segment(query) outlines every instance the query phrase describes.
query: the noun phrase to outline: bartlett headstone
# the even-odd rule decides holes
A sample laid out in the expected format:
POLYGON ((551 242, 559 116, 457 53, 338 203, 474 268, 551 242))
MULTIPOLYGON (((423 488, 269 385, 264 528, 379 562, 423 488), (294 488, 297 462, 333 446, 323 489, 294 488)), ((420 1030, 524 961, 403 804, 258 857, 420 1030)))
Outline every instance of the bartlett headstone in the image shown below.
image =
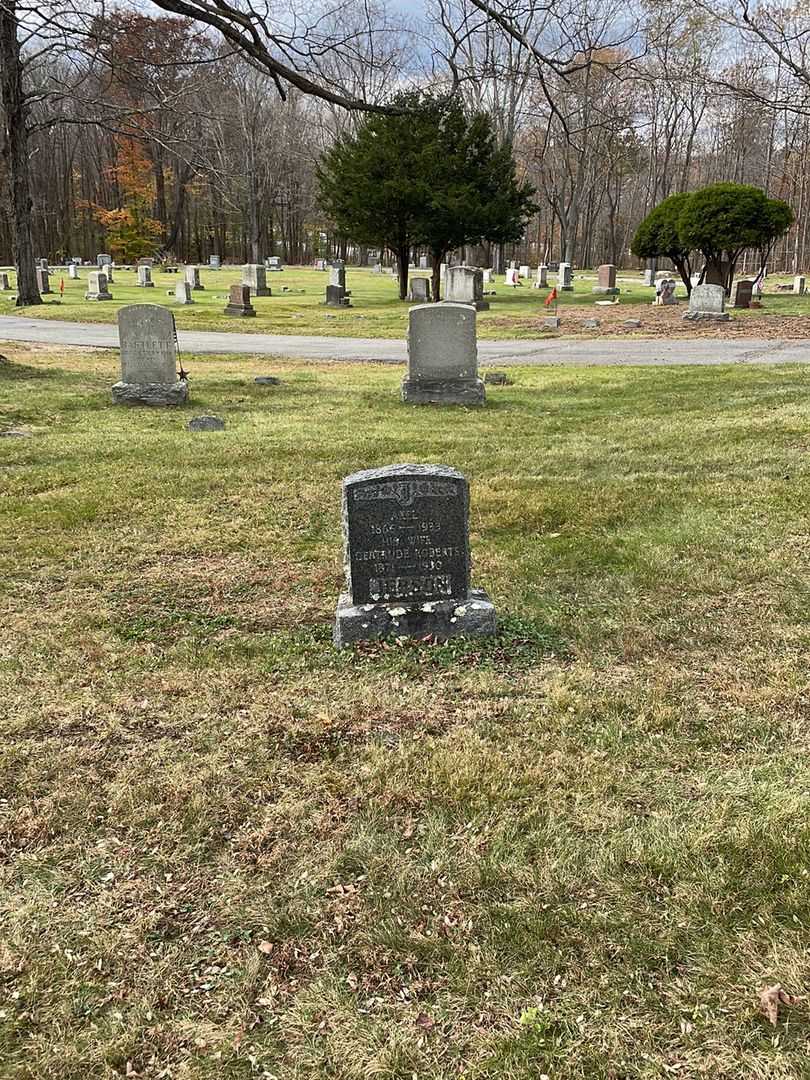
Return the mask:
POLYGON ((725 291, 722 285, 705 283, 701 285, 694 286, 691 293, 689 303, 689 310, 685 312, 683 318, 695 321, 703 320, 714 321, 727 321, 729 316, 725 309, 725 291))
POLYGON ((616 286, 616 266, 612 264, 603 264, 598 267, 598 285, 592 288, 593 294, 610 295, 615 295, 619 293, 619 289, 616 286))
POLYGON ((175 289, 175 298, 177 302, 183 305, 190 305, 194 303, 191 287, 186 280, 178 279, 175 289))
POLYGON ((188 282, 191 287, 192 291, 197 291, 204 290, 204 286, 201 284, 200 275, 200 270, 198 266, 185 266, 184 279, 188 282))
POLYGON ((737 309, 749 309, 753 296, 754 281, 746 279, 739 279, 733 283, 730 298, 730 307, 737 309))
POLYGON ((112 387, 113 401, 117 404, 159 406, 184 404, 188 398, 187 382, 176 377, 176 342, 174 318, 169 309, 153 304, 140 304, 122 307, 118 313, 118 321, 121 356, 121 380, 112 387))
POLYGON ((445 283, 445 301, 453 303, 470 304, 478 310, 487 310, 490 305, 483 297, 483 273, 480 269, 463 266, 448 267, 445 283))
POLYGON ((251 303, 251 291, 249 286, 242 284, 233 284, 230 289, 229 302, 224 311, 225 314, 243 317, 252 317, 257 314, 251 303))
POLYGON ((37 266, 35 271, 38 291, 42 294, 50 294, 52 291, 50 287, 50 278, 48 270, 37 266))
POLYGON ((252 296, 259 297, 266 297, 271 295, 271 291, 266 282, 266 268, 259 264, 247 264, 243 266, 242 277, 242 284, 250 286, 252 296))
POLYGON ((402 385, 402 398, 406 403, 421 404, 437 403, 445 404, 480 405, 485 401, 484 383, 477 375, 476 309, 469 305, 445 303, 441 305, 424 305, 412 308, 409 313, 408 348, 408 370, 402 385))
POLYGON ((151 277, 151 268, 147 265, 138 265, 137 270, 137 287, 154 288, 154 283, 151 277))
POLYGON ((88 288, 85 294, 85 300, 97 301, 108 300, 112 300, 113 296, 108 289, 108 277, 103 271, 93 271, 88 274, 88 288))
POLYGON ((409 300, 419 303, 429 303, 431 300, 431 283, 429 278, 425 277, 414 277, 410 279, 410 289, 409 300))
POLYGON ((333 639, 337 648, 359 641, 396 637, 447 639, 458 636, 484 636, 496 631, 496 612, 485 591, 470 589, 469 516, 469 488, 464 475, 447 466, 406 464, 362 471, 343 479, 344 558, 347 590, 339 598, 333 639))

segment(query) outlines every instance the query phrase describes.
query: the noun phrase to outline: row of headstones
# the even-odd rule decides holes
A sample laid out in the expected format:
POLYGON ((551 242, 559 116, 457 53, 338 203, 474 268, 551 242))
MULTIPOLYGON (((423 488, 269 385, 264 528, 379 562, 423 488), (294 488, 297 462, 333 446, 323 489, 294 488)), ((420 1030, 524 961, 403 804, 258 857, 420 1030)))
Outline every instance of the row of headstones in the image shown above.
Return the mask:
MULTIPOLYGON (((396 465, 351 475, 343 481, 343 508, 346 590, 339 598, 333 641, 339 648, 352 642, 394 636, 447 638, 495 633, 496 611, 485 592, 470 587, 469 518, 469 489, 466 479, 453 468, 431 465, 396 465)), ((408 339, 408 371, 402 387, 402 398, 409 403, 482 404, 485 392, 477 371, 476 310, 470 305, 420 306, 411 310, 408 339)), ((112 387, 113 402, 128 405, 179 405, 188 401, 188 384, 176 371, 177 343, 174 315, 162 306, 147 304, 124 306, 118 314, 122 379, 112 387)))

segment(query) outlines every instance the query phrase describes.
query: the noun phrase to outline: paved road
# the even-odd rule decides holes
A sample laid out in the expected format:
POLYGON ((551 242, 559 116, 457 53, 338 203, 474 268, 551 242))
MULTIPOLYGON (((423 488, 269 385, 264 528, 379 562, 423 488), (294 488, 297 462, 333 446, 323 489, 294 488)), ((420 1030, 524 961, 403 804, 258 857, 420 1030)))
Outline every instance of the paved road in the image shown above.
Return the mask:
MULTIPOLYGON (((486 365, 647 365, 810 362, 810 337, 802 340, 769 340, 753 338, 671 340, 630 338, 616 340, 553 339, 525 341, 479 341, 479 360, 486 365)), ((315 360, 374 361, 404 364, 406 357, 405 341, 374 339, 179 331, 180 350, 187 353, 226 353, 274 356, 315 360)), ((17 316, 0 316, 0 340, 94 347, 118 347, 118 332, 116 325, 90 324, 40 320, 17 316)))

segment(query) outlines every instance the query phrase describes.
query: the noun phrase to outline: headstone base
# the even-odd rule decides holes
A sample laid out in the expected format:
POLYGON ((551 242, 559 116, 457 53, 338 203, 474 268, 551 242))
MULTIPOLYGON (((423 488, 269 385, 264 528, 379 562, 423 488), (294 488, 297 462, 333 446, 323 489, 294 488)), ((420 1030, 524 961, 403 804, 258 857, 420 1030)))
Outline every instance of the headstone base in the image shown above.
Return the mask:
POLYGON ((420 404, 483 405, 485 401, 485 390, 483 381, 479 378, 466 380, 456 379, 414 380, 406 376, 402 383, 402 401, 408 404, 420 404))
POLYGON ((562 291, 574 291, 574 286, 572 285, 561 285, 563 286, 559 286, 559 290, 562 291))
POLYGON ((245 317, 252 317, 256 315, 256 312, 252 305, 237 305, 229 303, 224 310, 224 314, 245 317))
POLYGON ((251 291, 253 296, 258 297, 270 297, 272 294, 270 287, 258 288, 254 289, 251 285, 251 291))
POLYGON ((692 321, 711 321, 722 322, 729 321, 730 317, 729 313, 725 312, 712 312, 688 311, 683 314, 682 318, 692 321))
POLYGON ((421 639, 430 638, 442 641, 461 636, 472 637, 490 636, 496 632, 496 611, 486 592, 471 588, 466 598, 423 602, 415 604, 399 603, 353 605, 348 593, 341 594, 337 608, 333 637, 336 647, 341 648, 356 642, 398 637, 421 639))
POLYGON ((152 383, 146 384, 139 384, 119 382, 112 386, 112 397, 114 404, 133 406, 176 406, 185 404, 188 400, 188 383, 184 380, 180 380, 173 384, 152 383))
POLYGON ((621 290, 617 287, 609 287, 597 286, 592 288, 592 293, 599 295, 618 295, 621 290))
POLYGON ((95 301, 112 300, 113 296, 111 293, 107 292, 95 294, 87 292, 83 298, 87 301, 95 301))

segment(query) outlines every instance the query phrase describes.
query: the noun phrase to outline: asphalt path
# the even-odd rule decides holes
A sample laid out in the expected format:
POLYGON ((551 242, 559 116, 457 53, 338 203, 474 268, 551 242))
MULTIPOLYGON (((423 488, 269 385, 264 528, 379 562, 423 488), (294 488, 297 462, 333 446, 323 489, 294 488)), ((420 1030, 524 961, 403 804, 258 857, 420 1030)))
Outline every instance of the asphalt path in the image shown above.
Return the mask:
MULTIPOLYGON (((483 365, 538 365, 591 366, 763 364, 810 362, 810 336, 806 339, 702 338, 672 340, 636 338, 610 340, 564 339, 478 341, 479 362, 483 365)), ((406 343, 399 340, 188 331, 179 331, 180 352, 192 354, 235 354, 282 357, 318 361, 355 361, 401 363, 406 362, 406 343)), ((117 325, 31 319, 23 316, 0 316, 0 341, 43 343, 57 347, 66 345, 93 348, 118 348, 117 325)))

